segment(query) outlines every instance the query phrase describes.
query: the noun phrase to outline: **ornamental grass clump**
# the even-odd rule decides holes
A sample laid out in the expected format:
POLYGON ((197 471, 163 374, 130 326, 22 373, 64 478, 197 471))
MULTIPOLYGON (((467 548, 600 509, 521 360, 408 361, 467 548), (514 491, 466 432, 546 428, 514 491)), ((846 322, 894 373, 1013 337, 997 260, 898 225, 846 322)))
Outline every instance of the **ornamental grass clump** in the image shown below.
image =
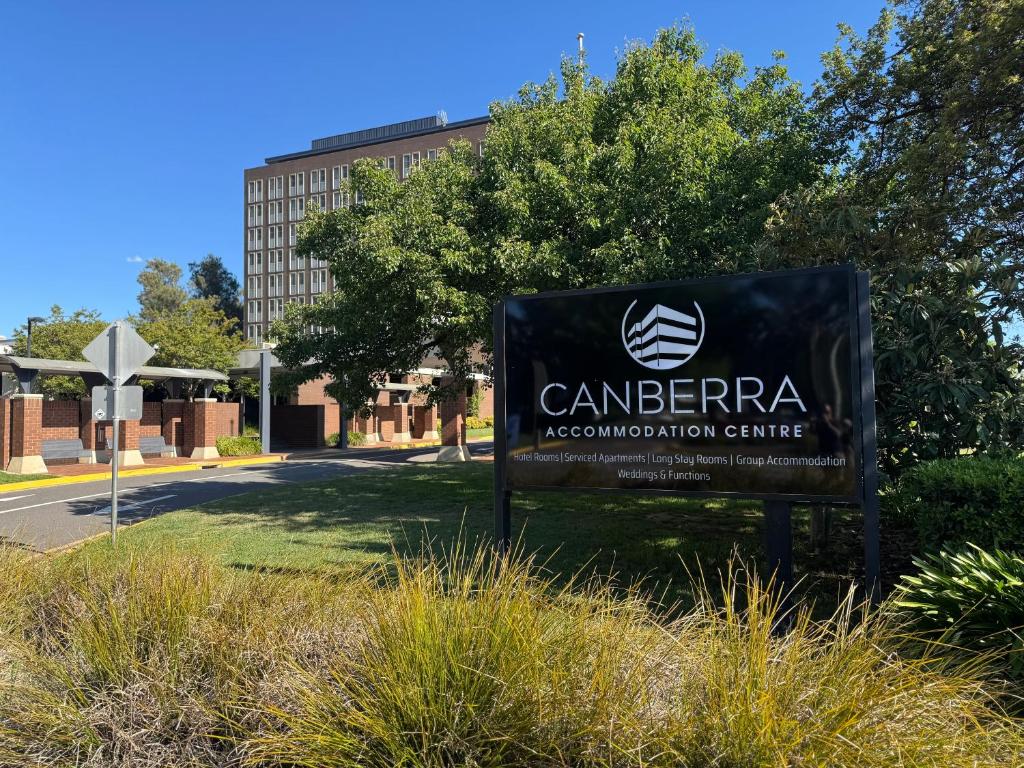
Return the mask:
POLYGON ((0 766, 218 766, 693 766, 1007 766, 1024 764, 1020 723, 1004 714, 979 669, 901 653, 905 627, 859 610, 850 597, 828 621, 816 622, 802 607, 784 615, 775 597, 752 576, 737 570, 714 589, 698 583, 698 606, 682 614, 660 609, 641 591, 616 589, 605 579, 556 580, 519 553, 500 566, 488 550, 461 547, 333 577, 231 569, 190 553, 135 549, 126 536, 119 552, 32 559, 0 550, 7 580, 0 591, 0 766))

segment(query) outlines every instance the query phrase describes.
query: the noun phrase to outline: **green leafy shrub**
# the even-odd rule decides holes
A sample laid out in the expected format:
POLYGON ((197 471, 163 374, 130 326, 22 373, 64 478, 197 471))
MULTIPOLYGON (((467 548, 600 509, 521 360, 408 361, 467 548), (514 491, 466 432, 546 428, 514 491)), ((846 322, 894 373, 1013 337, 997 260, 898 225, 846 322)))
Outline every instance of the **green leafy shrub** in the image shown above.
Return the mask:
POLYGON ((330 434, 326 436, 325 441, 325 445, 328 447, 336 447, 340 441, 340 434, 336 432, 330 434))
POLYGON ((1024 547, 1024 459, 1012 457, 966 456, 960 458, 937 460, 923 463, 903 474, 887 499, 887 508, 890 514, 915 526, 923 547, 934 550, 949 546, 957 547, 970 542, 986 548, 1018 549, 1024 547))
POLYGON ((1018 680, 1024 679, 1024 557, 998 550, 987 552, 971 544, 966 550, 955 552, 948 549, 915 561, 918 571, 916 575, 903 577, 895 595, 895 605, 911 619, 916 629, 942 645, 978 654, 992 654, 1003 663, 1011 676, 1018 680))
POLYGON ((467 416, 466 423, 467 428, 472 430, 493 428, 494 422, 493 417, 489 417, 467 416))
POLYGON ((226 436, 218 437, 216 441, 216 445, 218 452, 221 456, 244 456, 257 454, 261 453, 262 448, 259 436, 246 436, 226 436))
POLYGON ((364 433, 350 430, 348 433, 348 442, 349 446, 356 447, 361 446, 366 444, 366 436, 364 433))
POLYGON ((259 430, 257 426, 251 425, 246 425, 243 429, 242 435, 246 437, 259 437, 259 430))

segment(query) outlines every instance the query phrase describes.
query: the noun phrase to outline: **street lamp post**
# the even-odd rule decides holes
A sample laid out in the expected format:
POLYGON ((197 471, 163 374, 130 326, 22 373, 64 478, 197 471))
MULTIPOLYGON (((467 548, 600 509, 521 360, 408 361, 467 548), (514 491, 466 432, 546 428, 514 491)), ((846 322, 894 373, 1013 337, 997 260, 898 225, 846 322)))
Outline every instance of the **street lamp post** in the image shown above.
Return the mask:
POLYGON ((45 322, 45 318, 36 316, 31 316, 27 318, 27 340, 26 357, 31 357, 32 355, 31 347, 32 333, 32 327, 34 323, 39 324, 45 322))

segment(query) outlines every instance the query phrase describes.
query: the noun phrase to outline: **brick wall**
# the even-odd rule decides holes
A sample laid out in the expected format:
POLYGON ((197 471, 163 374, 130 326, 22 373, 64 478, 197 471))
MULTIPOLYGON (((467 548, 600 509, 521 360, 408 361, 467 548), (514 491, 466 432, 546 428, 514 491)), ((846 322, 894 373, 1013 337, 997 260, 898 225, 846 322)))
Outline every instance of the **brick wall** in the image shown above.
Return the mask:
POLYGON ((375 408, 375 413, 378 419, 379 436, 382 441, 389 442, 393 440, 395 429, 395 407, 390 405, 378 405, 375 408))
POLYGON ((448 400, 442 401, 439 406, 442 429, 442 445, 464 445, 466 441, 466 417, 467 399, 464 393, 460 392, 456 397, 448 400))
POLYGON ((162 432, 165 444, 178 448, 178 455, 182 455, 185 442, 185 434, 183 420, 184 403, 179 400, 170 400, 162 402, 162 432))
POLYGON ((160 402, 144 402, 142 418, 140 423, 139 432, 140 437, 158 437, 162 436, 163 416, 162 418, 163 404, 160 402))
POLYGON ((52 401, 42 400, 42 440, 74 440, 80 438, 80 405, 78 401, 62 400, 52 401))
POLYGON ((208 404, 213 407, 215 414, 214 428, 218 437, 240 435, 244 425, 244 421, 241 404, 233 402, 220 402, 208 404))

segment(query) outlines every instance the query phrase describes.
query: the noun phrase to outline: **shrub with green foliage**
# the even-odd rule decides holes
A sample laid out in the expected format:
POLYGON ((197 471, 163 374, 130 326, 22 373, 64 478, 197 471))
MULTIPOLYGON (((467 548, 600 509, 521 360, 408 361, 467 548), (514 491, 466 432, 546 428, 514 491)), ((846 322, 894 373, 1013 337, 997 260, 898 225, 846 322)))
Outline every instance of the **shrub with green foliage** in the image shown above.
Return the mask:
POLYGON ((970 542, 985 548, 1019 549, 1024 546, 1024 458, 972 455, 923 463, 903 474, 887 500, 890 513, 913 524, 916 528, 923 546, 936 551, 945 546, 958 546, 970 542))
POLYGON ((366 444, 366 435, 361 432, 349 430, 348 433, 348 445, 354 447, 361 446, 366 444))
POLYGON ((336 447, 340 441, 340 434, 336 432, 330 434, 326 436, 325 441, 325 445, 328 447, 336 447))
POLYGON ((488 417, 468 416, 466 420, 467 429, 473 430, 493 428, 494 422, 493 417, 488 417))
POLYGON ((942 645, 971 653, 995 655, 1012 677, 1024 681, 1024 557, 998 550, 987 552, 972 544, 965 550, 956 552, 948 550, 914 561, 919 570, 916 575, 903 577, 896 593, 895 605, 913 620, 914 627, 942 645))
POLYGON ((257 454, 261 453, 262 448, 259 436, 246 436, 226 436, 218 437, 216 441, 216 445, 218 452, 221 456, 244 456, 257 454))

